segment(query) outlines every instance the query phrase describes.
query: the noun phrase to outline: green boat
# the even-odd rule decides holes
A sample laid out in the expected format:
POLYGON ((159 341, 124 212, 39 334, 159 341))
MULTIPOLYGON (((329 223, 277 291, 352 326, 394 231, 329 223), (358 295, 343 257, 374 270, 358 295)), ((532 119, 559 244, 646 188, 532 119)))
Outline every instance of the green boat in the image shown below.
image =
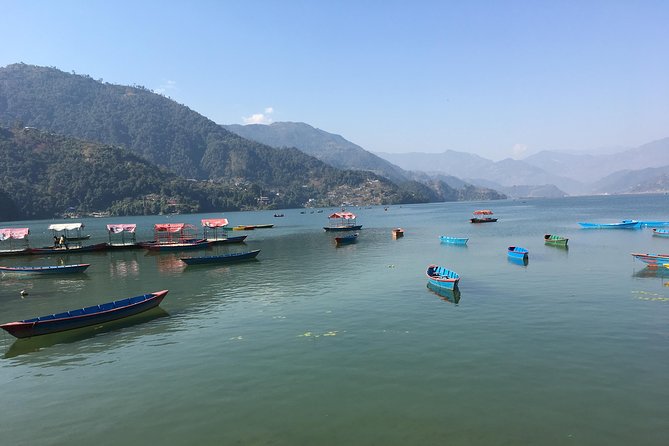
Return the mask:
POLYGON ((567 247, 568 239, 564 237, 556 235, 547 234, 544 236, 545 244, 550 245, 562 247, 567 247))

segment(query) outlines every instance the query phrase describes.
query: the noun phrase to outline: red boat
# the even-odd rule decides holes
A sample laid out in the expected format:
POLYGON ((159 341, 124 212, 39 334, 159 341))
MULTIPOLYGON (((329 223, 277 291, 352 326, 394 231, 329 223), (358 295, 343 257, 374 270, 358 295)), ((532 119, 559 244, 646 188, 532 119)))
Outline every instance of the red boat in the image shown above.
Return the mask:
POLYGON ((473 212, 474 217, 470 219, 470 223, 480 223, 497 222, 497 218, 492 217, 493 213, 491 210, 477 210, 473 212))

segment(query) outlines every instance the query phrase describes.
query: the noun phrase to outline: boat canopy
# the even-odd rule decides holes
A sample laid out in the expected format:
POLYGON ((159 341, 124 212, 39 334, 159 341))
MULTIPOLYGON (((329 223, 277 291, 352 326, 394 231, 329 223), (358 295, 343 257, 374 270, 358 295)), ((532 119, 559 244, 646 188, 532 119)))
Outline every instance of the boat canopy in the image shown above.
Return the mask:
POLYGON ((332 219, 344 219, 348 220, 352 219, 356 219, 356 217, 353 213, 349 212, 337 212, 332 214, 327 218, 332 219))
POLYGON ((8 240, 13 239, 23 239, 27 237, 30 233, 29 228, 4 228, 0 230, 0 241, 8 240))
POLYGON ((108 232, 116 234, 124 232, 133 233, 135 232, 136 228, 136 224, 108 224, 107 227, 108 232))
POLYGON ((159 232, 166 232, 175 233, 183 231, 185 229, 196 229, 193 225, 182 223, 175 223, 171 224, 154 224, 154 231, 159 232))
POLYGON ((472 213, 475 215, 493 215, 493 212, 490 210, 477 210, 472 213))
POLYGON ((66 231, 79 230, 83 228, 85 224, 81 223, 69 223, 65 224, 51 224, 48 228, 49 230, 58 231, 66 231))
POLYGON ((213 228, 218 228, 227 226, 229 222, 226 218, 221 218, 223 219, 203 219, 201 220, 202 224, 204 227, 213 228))

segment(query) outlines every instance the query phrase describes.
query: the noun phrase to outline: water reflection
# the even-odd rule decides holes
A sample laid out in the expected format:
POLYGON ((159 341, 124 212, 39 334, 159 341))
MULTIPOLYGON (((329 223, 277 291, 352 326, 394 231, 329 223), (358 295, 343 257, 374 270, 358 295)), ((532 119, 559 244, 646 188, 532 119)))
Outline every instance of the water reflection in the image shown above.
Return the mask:
POLYGON ((109 264, 110 274, 111 278, 125 278, 139 275, 139 263, 135 258, 130 260, 115 260, 109 264))
POLYGON ((180 257, 175 254, 163 254, 155 257, 158 271, 166 273, 171 273, 180 272, 184 270, 186 264, 180 260, 180 257))
POLYGON ((452 290, 447 289, 435 286, 430 283, 428 283, 426 287, 439 296, 443 300, 454 304, 458 304, 460 300, 461 294, 460 290, 457 286, 452 290))
POLYGON ((633 273, 633 277, 646 278, 669 278, 669 268, 659 267, 646 267, 642 269, 633 273))
MULTIPOLYGON (((143 313, 126 318, 101 324, 58 333, 49 334, 30 338, 18 339, 11 345, 3 357, 4 359, 8 359, 27 354, 36 352, 60 344, 69 344, 92 338, 113 331, 119 330, 148 322, 160 318, 165 317, 170 315, 161 307, 157 307, 143 313)), ((92 350, 98 351, 112 347, 115 343, 106 338, 105 342, 101 342, 97 344, 97 348, 92 350)), ((139 333, 141 335, 155 332, 156 325, 153 330, 146 332, 139 333)), ((119 336, 116 342, 124 341, 124 336, 119 336)), ((132 335, 137 336, 138 332, 132 335)), ((27 360, 23 362, 31 362, 27 360)))

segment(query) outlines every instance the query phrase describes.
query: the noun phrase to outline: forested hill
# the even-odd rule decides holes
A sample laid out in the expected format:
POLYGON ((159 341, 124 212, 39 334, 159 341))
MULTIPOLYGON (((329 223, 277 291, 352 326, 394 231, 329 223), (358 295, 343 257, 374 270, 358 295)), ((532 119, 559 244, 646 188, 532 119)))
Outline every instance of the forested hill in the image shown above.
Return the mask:
POLYGON ((314 205, 337 206, 344 201, 359 201, 372 204, 409 202, 416 197, 400 194, 396 186, 368 176, 363 172, 340 171, 320 163, 321 175, 318 180, 303 182, 301 178, 295 178, 280 189, 268 190, 255 183, 241 182, 234 184, 187 180, 124 149, 114 146, 80 140, 29 128, 0 129, 0 220, 51 218, 62 214, 69 210, 76 213, 108 212, 112 215, 133 215, 167 213, 215 212, 245 209, 300 207, 312 200, 314 205), (259 202, 259 197, 265 196, 265 200, 259 202))

